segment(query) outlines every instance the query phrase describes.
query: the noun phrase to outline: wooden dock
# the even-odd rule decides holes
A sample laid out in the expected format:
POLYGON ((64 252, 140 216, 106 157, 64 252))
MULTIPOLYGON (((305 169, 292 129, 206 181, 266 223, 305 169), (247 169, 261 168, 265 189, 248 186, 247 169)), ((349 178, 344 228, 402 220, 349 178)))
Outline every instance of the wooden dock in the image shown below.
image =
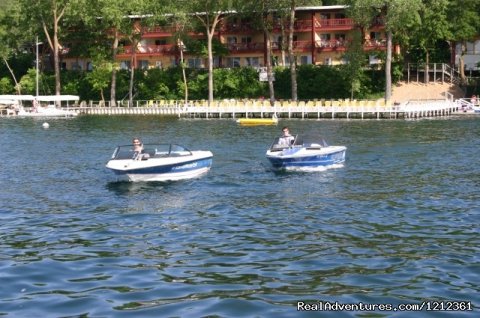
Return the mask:
POLYGON ((302 101, 296 102, 288 101, 282 102, 278 100, 273 107, 266 101, 241 101, 228 100, 224 101, 216 101, 210 105, 205 101, 197 101, 186 104, 181 102, 163 103, 162 105, 154 103, 139 104, 135 107, 97 107, 93 106, 77 108, 78 113, 92 115, 169 115, 184 118, 271 118, 274 113, 279 118, 291 118, 312 119, 328 118, 333 119, 337 118, 356 119, 391 119, 448 116, 459 111, 461 105, 453 101, 445 100, 433 100, 411 101, 400 104, 389 104, 382 101, 302 101))
MULTIPOLYGON (((290 101, 276 101, 273 107, 266 100, 230 100, 216 101, 209 105, 207 101, 193 101, 186 104, 180 101, 136 101, 134 108, 123 105, 114 107, 100 106, 93 103, 88 104, 83 102, 77 107, 69 107, 69 109, 74 110, 80 114, 93 115, 154 115, 173 116, 181 118, 229 118, 233 119, 244 118, 271 118, 274 113, 279 118, 323 119, 327 118, 332 119, 342 118, 349 119, 401 119, 446 116, 462 111, 462 103, 448 99, 440 100, 419 100, 396 104, 386 103, 382 100, 367 100, 353 101, 349 100, 290 101)), ((7 116, 15 116, 11 114, 3 113, 7 116)))

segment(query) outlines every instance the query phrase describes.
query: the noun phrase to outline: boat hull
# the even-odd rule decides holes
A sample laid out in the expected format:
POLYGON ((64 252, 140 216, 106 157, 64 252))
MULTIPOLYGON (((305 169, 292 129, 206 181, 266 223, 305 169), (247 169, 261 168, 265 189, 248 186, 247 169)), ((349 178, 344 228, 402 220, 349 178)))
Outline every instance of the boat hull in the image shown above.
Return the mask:
POLYGON ((76 111, 63 109, 46 107, 39 107, 38 109, 30 111, 27 111, 21 108, 17 115, 20 117, 29 117, 50 118, 75 117, 79 114, 75 112, 76 111))
POLYGON ((212 163, 213 154, 209 151, 197 151, 192 153, 192 156, 180 157, 155 158, 144 160, 129 159, 117 160, 111 160, 107 163, 106 167, 111 170, 122 180, 135 182, 152 181, 174 181, 195 178, 204 174, 210 170, 212 163))
POLYGON ((266 125, 274 125, 278 124, 278 119, 276 118, 241 118, 237 120, 237 123, 243 126, 247 126, 266 125))
POLYGON ((274 169, 285 169, 285 170, 297 168, 311 168, 324 167, 342 163, 345 161, 346 147, 342 146, 329 146, 316 149, 311 149, 302 147, 285 149, 281 151, 267 151, 266 156, 274 169))

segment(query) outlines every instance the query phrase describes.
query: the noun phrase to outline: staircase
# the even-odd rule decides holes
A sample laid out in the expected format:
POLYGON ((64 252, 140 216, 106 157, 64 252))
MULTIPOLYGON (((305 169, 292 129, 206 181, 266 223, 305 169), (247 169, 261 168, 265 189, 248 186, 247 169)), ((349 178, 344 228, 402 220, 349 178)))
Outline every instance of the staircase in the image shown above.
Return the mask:
MULTIPOLYGON (((448 82, 452 84, 460 85, 461 81, 459 72, 453 68, 449 65, 444 63, 428 63, 428 74, 429 82, 439 82, 443 83, 448 82)), ((427 69, 425 64, 408 63, 407 68, 407 82, 421 82, 425 83, 425 77, 427 69)))

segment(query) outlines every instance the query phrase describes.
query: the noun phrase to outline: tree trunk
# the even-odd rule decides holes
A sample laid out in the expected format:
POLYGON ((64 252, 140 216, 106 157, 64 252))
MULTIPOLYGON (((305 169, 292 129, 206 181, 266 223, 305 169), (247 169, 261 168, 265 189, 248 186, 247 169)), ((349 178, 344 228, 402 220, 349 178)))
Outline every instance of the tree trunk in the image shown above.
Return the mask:
POLYGON ((385 92, 385 100, 386 102, 390 101, 391 97, 392 89, 391 64, 392 62, 392 31, 388 30, 390 31, 387 31, 387 53, 385 65, 385 77, 386 81, 385 92))
POLYGON ((207 43, 208 51, 208 105, 210 106, 213 102, 213 54, 212 43, 214 32, 207 28, 208 29, 207 33, 208 39, 207 43))
POLYGON ((294 31, 295 11, 295 0, 292 0, 291 3, 290 13, 289 30, 289 42, 288 49, 290 65, 291 77, 291 98, 293 101, 297 101, 297 82, 296 65, 293 53, 293 35, 294 31))
POLYGON ((459 72, 461 80, 462 85, 466 84, 467 80, 466 81, 465 68, 464 56, 466 52, 466 44, 467 43, 463 42, 461 48, 461 54, 459 58, 459 72))
MULTIPOLYGON (((55 81, 55 92, 56 96, 61 94, 61 89, 60 68, 59 51, 58 30, 58 26, 57 13, 55 9, 54 14, 54 29, 53 40, 54 48, 53 46, 54 59, 55 81)), ((61 106, 61 102, 57 100, 56 106, 61 106)))
POLYGON ((188 86, 186 74, 184 59, 183 50, 184 50, 184 46, 183 42, 180 41, 179 43, 180 53, 180 60, 182 72, 182 75, 184 83, 185 90, 184 95, 184 103, 187 104, 188 102, 188 86))
POLYGON ((425 76, 424 81, 425 79, 425 84, 428 84, 429 82, 429 53, 427 48, 426 51, 426 59, 425 72, 425 76))
MULTIPOLYGON (((112 69, 111 83, 110 94, 110 106, 116 106, 116 80, 117 70, 115 64, 114 65, 112 69)), ((116 57, 118 50, 118 42, 119 44, 118 36, 118 32, 119 31, 115 30, 114 41, 113 40, 112 51, 112 60, 114 64, 115 62, 116 57)))
POLYGON ((6 66, 11 74, 15 84, 15 88, 16 90, 18 95, 21 95, 21 89, 20 85, 19 85, 15 75, 8 62, 6 58, 4 57, 2 57, 6 66))
POLYGON ((275 101, 275 95, 273 81, 273 74, 271 60, 271 42, 270 35, 267 29, 268 28, 264 28, 266 43, 266 63, 267 75, 269 91, 269 96, 270 104, 273 108, 275 101))
POLYGON ((129 107, 133 107, 133 91, 134 81, 135 63, 135 59, 136 45, 136 41, 134 41, 131 43, 135 45, 132 45, 132 55, 130 68, 131 70, 130 76, 129 91, 129 107))
POLYGON ((279 43, 281 52, 281 66, 284 67, 286 66, 286 52, 285 48, 287 47, 286 42, 286 35, 283 18, 281 21, 281 42, 279 43))

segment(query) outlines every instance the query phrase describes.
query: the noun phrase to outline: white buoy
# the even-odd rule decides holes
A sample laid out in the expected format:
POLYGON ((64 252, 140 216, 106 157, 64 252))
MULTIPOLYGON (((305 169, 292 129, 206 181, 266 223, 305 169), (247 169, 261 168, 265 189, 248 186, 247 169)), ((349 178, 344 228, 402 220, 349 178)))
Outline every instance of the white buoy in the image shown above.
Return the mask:
POLYGON ((42 125, 42 126, 44 129, 48 129, 49 128, 49 124, 46 122, 45 121, 42 125))

